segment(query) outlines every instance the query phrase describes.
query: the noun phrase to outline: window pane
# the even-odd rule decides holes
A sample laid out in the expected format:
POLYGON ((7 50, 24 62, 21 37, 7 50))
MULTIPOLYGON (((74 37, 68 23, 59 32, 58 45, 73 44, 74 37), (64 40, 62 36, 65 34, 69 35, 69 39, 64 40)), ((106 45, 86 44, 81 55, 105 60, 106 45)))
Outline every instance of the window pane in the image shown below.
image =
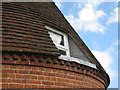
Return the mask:
POLYGON ((58 34, 53 32, 49 32, 50 36, 55 44, 61 45, 64 46, 64 40, 63 35, 58 34))

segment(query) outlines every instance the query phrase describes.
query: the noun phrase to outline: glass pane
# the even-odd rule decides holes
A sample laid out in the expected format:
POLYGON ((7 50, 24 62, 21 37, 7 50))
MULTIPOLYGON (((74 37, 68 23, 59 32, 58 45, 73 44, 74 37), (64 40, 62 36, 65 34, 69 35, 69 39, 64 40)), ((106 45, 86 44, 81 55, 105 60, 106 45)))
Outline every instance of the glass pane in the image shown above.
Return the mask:
POLYGON ((63 35, 58 34, 54 32, 49 32, 50 36, 55 44, 56 44, 64 46, 64 40, 63 35))

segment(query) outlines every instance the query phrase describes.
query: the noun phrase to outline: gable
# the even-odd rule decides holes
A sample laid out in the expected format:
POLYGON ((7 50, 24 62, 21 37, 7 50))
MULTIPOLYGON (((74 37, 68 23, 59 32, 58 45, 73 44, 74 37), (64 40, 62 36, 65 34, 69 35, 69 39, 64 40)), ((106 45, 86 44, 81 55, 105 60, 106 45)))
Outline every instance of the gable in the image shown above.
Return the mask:
POLYGON ((69 39, 69 46, 70 52, 70 56, 73 57, 86 61, 90 62, 90 61, 86 55, 85 56, 84 52, 81 51, 81 50, 76 44, 70 36, 69 39))

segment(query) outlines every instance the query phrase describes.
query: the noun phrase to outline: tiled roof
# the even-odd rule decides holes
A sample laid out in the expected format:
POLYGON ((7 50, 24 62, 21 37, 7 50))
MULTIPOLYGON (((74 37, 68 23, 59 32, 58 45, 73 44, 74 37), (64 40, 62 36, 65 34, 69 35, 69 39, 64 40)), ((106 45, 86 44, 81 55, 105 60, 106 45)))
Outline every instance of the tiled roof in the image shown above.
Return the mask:
POLYGON ((64 17, 63 15, 58 9, 53 2, 31 2, 33 3, 27 2, 19 2, 15 3, 11 2, 13 3, 3 3, 3 50, 8 51, 13 51, 32 52, 40 53, 44 54, 59 55, 59 53, 57 49, 53 43, 48 34, 46 29, 45 29, 44 25, 47 25, 57 29, 68 34, 70 36, 86 55, 90 60, 90 61, 95 64, 100 68, 98 69, 104 70, 88 48, 82 40, 69 23, 64 17))
POLYGON ((31 11, 24 5, 28 3, 3 3, 2 5, 3 9, 2 16, 2 46, 3 44, 2 50, 5 51, 13 51, 26 52, 30 52, 46 54, 53 55, 59 55, 59 53, 57 49, 53 43, 50 37, 49 36, 48 32, 44 26, 44 24, 40 18, 40 16, 39 14, 35 15, 35 13, 31 11))

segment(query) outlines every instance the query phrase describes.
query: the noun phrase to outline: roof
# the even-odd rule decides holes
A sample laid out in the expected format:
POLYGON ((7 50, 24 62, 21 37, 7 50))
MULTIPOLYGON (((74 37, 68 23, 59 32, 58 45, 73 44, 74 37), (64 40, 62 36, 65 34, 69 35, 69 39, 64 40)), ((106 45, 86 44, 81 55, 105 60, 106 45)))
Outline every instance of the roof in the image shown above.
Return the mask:
POLYGON ((3 19, 2 24, 3 22, 2 28, 3 26, 3 51, 12 51, 27 52, 38 53, 56 56, 59 56, 60 54, 58 50, 53 43, 48 33, 48 32, 44 26, 47 25, 48 25, 61 31, 68 34, 75 42, 79 47, 86 55, 94 65, 95 63, 99 69, 103 71, 104 71, 103 67, 100 64, 80 37, 75 31, 73 28, 65 18, 58 8, 57 7, 53 2, 30 2, 16 2, 18 3, 13 2, 5 3, 5 2, 1 5, 3 5, 3 14, 2 12, 3 19))
POLYGON ((2 16, 2 50, 5 51, 11 51, 26 52, 39 53, 51 55, 56 56, 60 55, 57 49, 53 43, 53 42, 49 36, 48 32, 44 26, 44 24, 42 20, 40 19, 40 15, 41 14, 37 15, 29 9, 29 4, 27 7, 27 3, 3 3, 2 5, 3 9, 2 16))

